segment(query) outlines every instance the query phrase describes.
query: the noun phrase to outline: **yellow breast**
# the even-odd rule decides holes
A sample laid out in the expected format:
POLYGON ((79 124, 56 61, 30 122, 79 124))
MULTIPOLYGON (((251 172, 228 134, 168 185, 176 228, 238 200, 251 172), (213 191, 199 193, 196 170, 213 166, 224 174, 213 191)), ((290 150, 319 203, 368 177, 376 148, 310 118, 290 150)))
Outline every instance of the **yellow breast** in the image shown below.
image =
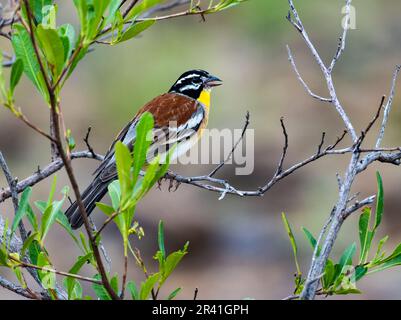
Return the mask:
POLYGON ((199 102, 204 106, 205 110, 205 117, 202 123, 198 132, 198 138, 200 138, 202 136, 203 132, 206 127, 208 122, 209 112, 211 100, 211 93, 210 89, 208 90, 203 90, 197 100, 199 102))
POLYGON ((198 101, 204 105, 207 109, 208 110, 210 108, 211 92, 210 90, 203 90, 200 95, 198 99, 198 101))

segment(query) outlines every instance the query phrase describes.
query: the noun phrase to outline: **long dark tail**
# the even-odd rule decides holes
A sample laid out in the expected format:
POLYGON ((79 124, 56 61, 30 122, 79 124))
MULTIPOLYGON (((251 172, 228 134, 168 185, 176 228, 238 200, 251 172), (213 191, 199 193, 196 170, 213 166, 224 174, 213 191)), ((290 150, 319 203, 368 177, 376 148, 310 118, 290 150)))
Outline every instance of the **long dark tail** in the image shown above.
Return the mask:
MULTIPOLYGON (((86 189, 82 194, 82 200, 84 205, 86 209, 87 215, 89 216, 96 206, 96 202, 99 202, 107 192, 108 184, 112 181, 104 182, 99 178, 95 178, 93 181, 86 189)), ((76 229, 82 226, 83 222, 82 216, 79 210, 76 200, 67 210, 65 213, 73 229, 76 229)))

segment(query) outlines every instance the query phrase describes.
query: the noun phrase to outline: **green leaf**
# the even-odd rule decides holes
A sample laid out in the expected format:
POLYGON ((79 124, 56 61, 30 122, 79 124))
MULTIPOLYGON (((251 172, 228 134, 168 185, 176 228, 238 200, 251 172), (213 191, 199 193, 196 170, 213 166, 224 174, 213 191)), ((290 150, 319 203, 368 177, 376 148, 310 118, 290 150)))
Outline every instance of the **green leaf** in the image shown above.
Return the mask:
POLYGON ((8 254, 7 250, 2 247, 4 246, 0 246, 0 266, 8 266, 8 254))
MULTIPOLYGON (((118 141, 115 146, 115 155, 118 177, 120 183, 121 191, 121 197, 124 201, 130 194, 133 188, 133 184, 132 184, 130 175, 132 158, 129 150, 127 146, 122 143, 123 142, 118 141)), ((113 205, 114 208, 114 202, 113 205)))
POLYGON ((25 256, 25 253, 26 251, 31 245, 34 240, 37 240, 38 234, 37 232, 34 232, 24 241, 22 249, 20 254, 21 256, 25 256))
POLYGON ((384 262, 377 267, 370 271, 369 270, 369 274, 387 269, 398 265, 401 265, 401 253, 397 254, 399 255, 392 255, 391 258, 386 259, 385 262, 384 262))
POLYGON ((111 199, 113 208, 114 208, 112 213, 116 211, 118 211, 119 205, 120 207, 121 192, 120 181, 116 180, 111 183, 110 183, 108 187, 108 191, 110 198, 111 199))
POLYGON ((120 6, 121 0, 111 0, 109 8, 109 10, 107 18, 105 20, 103 25, 106 26, 112 22, 116 17, 117 12, 120 6))
POLYGON ((6 88, 5 80, 4 76, 3 57, 2 53, 1 55, 0 53, 0 103, 3 104, 8 101, 8 96, 6 88))
POLYGON ((42 7, 42 20, 40 21, 43 26, 43 27, 48 28, 55 29, 56 27, 56 20, 57 6, 55 5, 47 5, 42 7))
POLYGON ((374 230, 376 230, 380 224, 381 222, 384 209, 384 197, 383 184, 381 176, 379 172, 376 172, 377 183, 378 187, 377 198, 376 208, 375 221, 374 230))
POLYGON ((183 288, 178 287, 180 288, 177 288, 168 295, 167 300, 173 300, 182 289, 183 288))
POLYGON ((131 20, 136 18, 147 10, 154 6, 159 4, 165 1, 166 0, 143 0, 140 4, 133 7, 128 13, 125 18, 125 21, 131 20))
POLYGON ((50 228, 56 220, 57 216, 58 216, 62 206, 64 202, 64 197, 63 199, 59 201, 55 201, 51 206, 47 208, 43 215, 41 225, 41 240, 43 244, 43 242, 50 228))
MULTIPOLYGON (((92 283, 92 288, 94 291, 97 297, 101 300, 111 300, 111 298, 107 291, 106 290, 103 285, 92 283)), ((101 276, 98 274, 94 276, 94 279, 101 281, 101 276)))
POLYGON ((115 292, 118 292, 119 288, 118 290, 118 274, 115 274, 110 281, 110 284, 112 288, 115 292))
POLYGON ((74 48, 75 44, 75 32, 74 27, 70 24, 63 24, 65 25, 61 25, 58 29, 58 32, 60 39, 62 42, 64 49, 64 57, 66 61, 69 59, 74 48))
POLYGON ((37 265, 38 257, 39 255, 42 251, 40 246, 38 242, 39 241, 33 240, 29 246, 28 251, 29 249, 29 256, 32 263, 33 264, 37 265))
POLYGON ((11 70, 10 83, 10 90, 11 96, 13 96, 14 90, 17 85, 18 84, 24 70, 24 66, 22 61, 21 59, 17 59, 14 63, 11 70))
POLYGON ((22 272, 21 268, 13 268, 13 271, 16 276, 16 277, 23 288, 26 288, 27 286, 24 278, 22 272))
MULTIPOLYGON (((64 280, 64 285, 67 290, 68 298, 71 299, 80 299, 82 296, 82 287, 80 287, 79 283, 75 278, 71 277, 66 277, 64 280)), ((84 256, 79 256, 77 260, 69 271, 70 274, 78 274, 78 273, 85 264, 91 259, 93 253, 89 253, 84 256)))
MULTIPOLYGON (((52 204, 54 196, 56 190, 57 182, 57 175, 54 175, 49 194, 48 199, 46 206, 46 208, 50 206, 52 204)), ((42 214, 44 211, 43 209, 42 214)))
MULTIPOLYGON (((42 286, 46 289, 54 289, 56 284, 56 275, 54 272, 42 270, 38 270, 38 274, 40 279, 41 279, 42 286)), ((48 268, 51 269, 53 268, 47 257, 47 256, 44 252, 40 252, 37 259, 37 263, 36 264, 40 267, 48 268)))
POLYGON ((360 253, 360 263, 365 263, 368 255, 371 244, 372 243, 368 240, 372 238, 372 236, 370 236, 369 224, 371 215, 371 209, 367 207, 363 209, 363 213, 360 215, 359 222, 359 235, 361 248, 360 253))
POLYGON ((66 78, 65 77, 64 82, 66 81, 75 69, 79 62, 81 61, 88 51, 89 46, 86 46, 82 47, 78 54, 75 56, 68 70, 66 78))
POLYGON ((165 261, 163 270, 161 270, 162 275, 161 273, 160 286, 161 286, 171 274, 185 255, 189 252, 187 251, 189 243, 187 242, 182 250, 179 250, 170 254, 166 259, 165 261))
POLYGON ((110 0, 89 0, 88 3, 88 26, 87 35, 88 39, 93 39, 97 36, 99 28, 100 28, 102 24, 101 25, 102 20, 105 15, 105 12, 110 2, 110 0))
POLYGON ((84 40, 84 42, 87 46, 97 35, 98 31, 103 24, 101 23, 105 12, 111 0, 74 0, 74 3, 77 9, 80 21, 81 27, 81 36, 84 40))
POLYGON ((247 1, 249 0, 221 0, 218 4, 212 7, 211 10, 208 10, 207 13, 212 13, 221 11, 232 7, 238 5, 243 2, 247 1))
POLYGON ((131 281, 130 280, 127 284, 127 287, 130 293, 133 300, 140 300, 139 293, 137 287, 135 283, 131 281))
POLYGON ((39 25, 36 30, 36 33, 43 53, 49 65, 53 75, 56 77, 60 74, 63 69, 66 60, 63 43, 59 36, 58 32, 54 29, 49 29, 45 28, 41 25, 39 25))
POLYGON ((32 191, 32 187, 27 187, 23 192, 20 199, 19 206, 13 221, 11 229, 11 233, 13 234, 16 230, 23 217, 27 214, 27 207, 29 204, 29 199, 31 195, 32 191))
POLYGON ((326 263, 326 264, 323 277, 322 278, 322 285, 324 289, 328 289, 333 283, 335 274, 335 267, 333 261, 330 259, 328 259, 326 263))
POLYGON ((134 185, 135 185, 139 174, 146 161, 147 151, 152 141, 151 137, 149 135, 154 125, 154 120, 152 114, 146 111, 141 117, 136 127, 136 138, 133 151, 134 152, 133 161, 133 169, 132 180, 134 185))
POLYGON ((352 259, 355 253, 356 249, 356 243, 352 243, 349 247, 346 248, 341 257, 339 263, 340 269, 342 273, 348 265, 352 265, 352 259))
MULTIPOLYGON (((66 230, 76 244, 79 245, 79 242, 73 231, 69 222, 67 218, 62 210, 59 210, 56 215, 56 222, 66 230)), ((44 213, 47 207, 47 203, 43 201, 36 201, 35 204, 38 209, 43 213, 44 213)))
POLYGON ((356 265, 355 272, 355 281, 358 281, 359 280, 367 273, 368 269, 367 267, 362 266, 358 265, 357 267, 356 265))
POLYGON ((398 256, 401 255, 401 242, 388 257, 383 260, 383 262, 386 262, 393 259, 398 256))
POLYGON ((131 39, 137 36, 144 31, 153 25, 156 21, 154 20, 145 20, 147 21, 143 21, 132 24, 122 35, 121 38, 116 42, 120 43, 131 39))
POLYGON ((159 273, 155 273, 147 278, 146 281, 141 283, 141 287, 139 296, 140 298, 140 300, 147 300, 151 292, 151 291, 160 278, 160 274, 159 273))
POLYGON ((33 228, 35 232, 38 230, 38 225, 36 216, 34 212, 33 211, 32 207, 28 204, 27 209, 27 217, 29 222, 33 228))
POLYGON ((89 244, 89 240, 86 240, 86 238, 83 232, 80 232, 79 235, 81 241, 82 247, 86 253, 90 253, 92 251, 88 248, 90 247, 89 244))
POLYGON ((355 288, 342 288, 340 289, 335 291, 335 294, 340 295, 356 294, 360 294, 362 293, 359 289, 355 288))
POLYGON ((295 238, 292 231, 289 223, 284 213, 282 213, 282 220, 286 231, 290 240, 291 245, 293 250, 294 257, 297 271, 298 274, 301 274, 297 256, 297 246, 295 238))
MULTIPOLYGON (((315 250, 315 249, 317 242, 317 241, 309 230, 303 227, 302 226, 302 231, 303 231, 313 250, 315 250)), ((321 249, 319 246, 317 253, 318 257, 320 255, 320 251, 321 249)))
POLYGON ((36 24, 41 23, 42 23, 43 15, 43 10, 46 6, 50 6, 52 4, 52 0, 30 0, 29 3, 31 9, 35 20, 36 24))
POLYGON ((81 27, 81 36, 84 37, 87 31, 87 11, 88 13, 87 1, 85 0, 73 0, 75 6, 78 12, 79 19, 81 27))
POLYGON ((103 203, 99 202, 95 204, 97 205, 96 206, 104 213, 108 216, 112 215, 115 211, 115 209, 114 208, 107 205, 103 203))
POLYGON ((47 89, 46 84, 40 69, 39 63, 36 57, 35 51, 31 42, 30 35, 21 24, 14 24, 13 26, 12 43, 14 50, 17 59, 21 59, 23 63, 25 73, 45 99, 49 103, 49 94, 47 89))
POLYGON ((118 43, 119 39, 121 39, 122 34, 124 30, 124 21, 122 15, 122 13, 118 10, 116 13, 114 18, 112 22, 111 31, 111 36, 112 34, 111 40, 111 44, 113 44, 118 43))
POLYGON ((375 256, 373 260, 375 261, 380 259, 383 254, 384 256, 384 252, 382 252, 382 249, 384 245, 387 241, 389 237, 390 236, 384 236, 386 237, 382 238, 379 242, 375 256))
POLYGON ((158 230, 158 241, 159 249, 162 254, 163 259, 165 259, 166 255, 165 249, 164 238, 164 224, 162 220, 159 221, 158 230))

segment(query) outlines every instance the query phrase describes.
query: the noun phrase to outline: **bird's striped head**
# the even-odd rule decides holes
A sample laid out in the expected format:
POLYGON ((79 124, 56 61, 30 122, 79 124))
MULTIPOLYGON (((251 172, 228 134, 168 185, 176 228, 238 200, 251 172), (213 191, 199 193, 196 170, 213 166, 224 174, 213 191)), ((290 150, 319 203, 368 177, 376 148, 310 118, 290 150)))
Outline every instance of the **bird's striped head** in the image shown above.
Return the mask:
POLYGON ((182 74, 174 84, 169 91, 169 92, 182 94, 197 100, 201 95, 203 91, 210 91, 212 87, 221 85, 222 81, 218 78, 214 76, 203 70, 191 70, 182 74))

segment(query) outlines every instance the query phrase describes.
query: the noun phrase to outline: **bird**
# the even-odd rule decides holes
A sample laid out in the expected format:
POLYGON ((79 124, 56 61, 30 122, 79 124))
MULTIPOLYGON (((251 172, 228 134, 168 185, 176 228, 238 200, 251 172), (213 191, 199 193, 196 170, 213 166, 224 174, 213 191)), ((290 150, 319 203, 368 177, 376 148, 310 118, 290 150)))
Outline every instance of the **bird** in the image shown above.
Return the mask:
MULTIPOLYGON (((171 156, 170 162, 174 160, 194 146, 200 138, 208 123, 212 88, 222 84, 222 80, 206 71, 198 69, 194 69, 183 73, 167 92, 156 97, 144 105, 118 134, 98 167, 93 174, 95 178, 84 191, 81 196, 88 217, 92 212, 97 204, 107 193, 109 184, 118 178, 117 173, 114 150, 116 142, 120 141, 132 150, 136 135, 136 127, 141 116, 146 112, 152 113, 154 120, 153 136, 158 138, 153 139, 149 148, 147 159, 148 164, 162 150, 168 151, 171 146, 176 144, 176 149, 171 156), (160 132, 168 132, 164 139, 159 139, 160 132), (170 127, 170 123, 175 123, 175 128, 170 127)), ((77 229, 83 225, 83 219, 76 200, 65 212, 72 228, 77 229)))

